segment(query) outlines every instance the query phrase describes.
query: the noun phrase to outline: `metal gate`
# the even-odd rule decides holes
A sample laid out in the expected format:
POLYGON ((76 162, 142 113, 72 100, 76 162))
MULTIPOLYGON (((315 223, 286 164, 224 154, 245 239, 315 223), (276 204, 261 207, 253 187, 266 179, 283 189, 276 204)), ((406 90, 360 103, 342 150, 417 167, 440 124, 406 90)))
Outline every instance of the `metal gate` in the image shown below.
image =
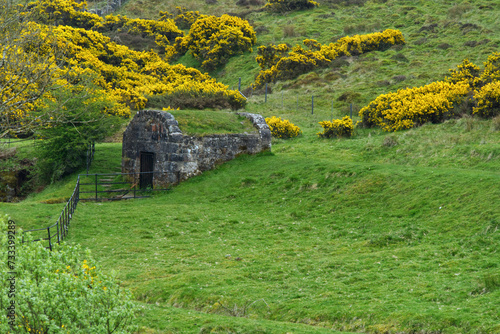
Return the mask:
POLYGON ((141 152, 140 155, 140 173, 141 171, 139 183, 141 189, 153 188, 153 182, 154 160, 154 153, 146 152, 141 152))

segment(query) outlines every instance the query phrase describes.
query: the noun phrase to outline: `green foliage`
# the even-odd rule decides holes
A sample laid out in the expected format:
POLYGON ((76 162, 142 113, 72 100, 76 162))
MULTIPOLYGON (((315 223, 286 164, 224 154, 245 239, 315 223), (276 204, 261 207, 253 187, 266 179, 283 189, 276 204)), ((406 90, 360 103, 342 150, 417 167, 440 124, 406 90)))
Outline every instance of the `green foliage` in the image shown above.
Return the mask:
POLYGON ((102 93, 87 85, 63 87, 53 93, 56 101, 46 101, 44 109, 40 111, 39 119, 46 125, 37 129, 37 135, 43 138, 37 154, 39 160, 38 165, 41 181, 51 183, 70 173, 86 166, 86 156, 89 144, 94 141, 99 141, 119 130, 119 117, 111 114, 115 104, 109 101, 102 93), (53 112, 57 109, 61 112, 53 112))
MULTIPOLYGON (((81 202, 74 215, 68 240, 89 247, 105 268, 114 269, 145 307, 143 316, 136 320, 145 333, 178 332, 195 334, 225 324, 227 332, 256 333, 326 333, 336 330, 384 333, 389 327, 395 332, 495 333, 498 322, 497 302, 500 290, 497 286, 500 258, 495 256, 500 240, 500 207, 493 205, 499 196, 498 181, 500 132, 492 130, 490 121, 471 117, 472 127, 463 118, 389 134, 398 145, 390 147, 384 144, 388 135, 379 129, 358 129, 353 139, 317 140, 318 122, 330 115, 316 109, 314 114, 285 109, 280 116, 300 126, 304 134, 292 140, 273 140, 272 154, 244 156, 182 183, 170 192, 143 200, 99 203, 81 202), (227 317, 245 309, 247 318, 227 317), (394 312, 394 304, 405 306, 402 313, 394 312)), ((25 228, 43 227, 56 220, 62 204, 42 204, 43 200, 69 196, 77 178, 73 176, 20 203, 1 206, 25 228)), ((121 162, 121 144, 98 144, 91 172, 114 172, 121 162)))
POLYGON ((148 97, 148 101, 145 107, 152 108, 167 108, 169 107, 175 109, 203 109, 207 108, 224 109, 229 109, 236 110, 244 107, 246 103, 246 99, 241 94, 236 91, 235 94, 226 94, 226 92, 218 91, 200 91, 196 93, 192 91, 185 91, 179 90, 168 94, 159 94, 148 97))
POLYGON ((0 308, 0 332, 5 333, 73 333, 120 334, 131 333, 134 329, 130 324, 137 309, 130 292, 121 288, 115 277, 104 274, 100 268, 96 267, 96 262, 88 250, 84 252, 79 246, 72 246, 65 244, 55 245, 53 251, 46 249, 41 242, 33 242, 29 235, 25 235, 23 245, 19 233, 7 235, 7 231, 12 231, 13 225, 7 226, 7 216, 1 216, 0 221, 0 308))
POLYGON ((311 9, 315 7, 319 6, 319 3, 311 0, 268 0, 267 4, 263 7, 267 10, 270 11, 283 13, 286 12, 298 10, 304 10, 311 9))
POLYGON ((252 47, 256 42, 256 36, 255 32, 248 22, 238 17, 227 15, 222 15, 221 17, 201 15, 191 27, 189 33, 182 42, 182 46, 190 50, 195 58, 202 61, 202 67, 207 70, 213 70, 226 63, 230 57, 252 51, 252 47))
POLYGON ((327 138, 350 137, 353 135, 354 127, 352 120, 349 116, 345 116, 344 118, 340 119, 335 119, 331 121, 323 121, 318 123, 323 127, 323 132, 316 134, 320 137, 327 138))

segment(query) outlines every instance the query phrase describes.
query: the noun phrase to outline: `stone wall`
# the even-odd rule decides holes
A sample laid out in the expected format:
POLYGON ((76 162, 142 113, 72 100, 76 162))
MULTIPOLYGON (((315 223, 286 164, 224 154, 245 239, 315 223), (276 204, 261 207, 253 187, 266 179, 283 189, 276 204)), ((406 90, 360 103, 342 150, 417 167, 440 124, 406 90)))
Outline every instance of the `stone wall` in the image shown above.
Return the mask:
POLYGON ((120 9, 126 0, 109 0, 105 1, 101 1, 99 4, 100 8, 95 8, 95 2, 92 2, 88 3, 87 10, 88 12, 96 14, 100 16, 104 16, 117 10, 120 9))
POLYGON ((191 136, 183 135, 173 115, 167 112, 154 110, 144 110, 138 112, 130 123, 123 135, 122 160, 122 173, 137 173, 141 171, 141 152, 148 154, 154 153, 154 173, 153 183, 155 187, 175 184, 213 168, 217 165, 230 160, 242 154, 254 154, 271 149, 271 132, 263 117, 257 114, 243 113, 237 113, 251 120, 257 132, 248 134, 230 134, 199 136, 191 136))

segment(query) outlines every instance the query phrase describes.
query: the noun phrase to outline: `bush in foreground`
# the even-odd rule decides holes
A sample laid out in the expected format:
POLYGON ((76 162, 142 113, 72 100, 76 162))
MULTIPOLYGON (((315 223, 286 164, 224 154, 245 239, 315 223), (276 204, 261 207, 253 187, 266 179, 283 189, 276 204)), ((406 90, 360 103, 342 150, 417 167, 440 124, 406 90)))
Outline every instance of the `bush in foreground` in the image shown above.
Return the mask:
POLYGON ((136 329, 129 325, 137 308, 132 300, 130 292, 121 288, 114 278, 106 275, 97 267, 89 252, 83 252, 79 246, 70 246, 66 244, 56 245, 53 251, 47 250, 41 242, 30 242, 29 236, 24 240, 28 243, 21 244, 20 234, 7 234, 7 231, 14 231, 14 226, 8 223, 7 217, 3 215, 0 219, 0 333, 72 333, 119 334, 130 333, 136 329))

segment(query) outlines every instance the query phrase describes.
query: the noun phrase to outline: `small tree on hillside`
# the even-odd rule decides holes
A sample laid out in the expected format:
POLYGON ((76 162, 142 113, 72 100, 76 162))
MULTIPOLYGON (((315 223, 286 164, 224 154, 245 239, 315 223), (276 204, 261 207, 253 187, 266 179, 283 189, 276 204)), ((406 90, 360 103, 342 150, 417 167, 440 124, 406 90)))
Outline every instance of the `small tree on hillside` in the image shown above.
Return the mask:
POLYGON ((31 22, 29 13, 21 14, 11 1, 0 0, 0 138, 9 134, 17 134, 29 132, 41 122, 35 117, 27 117, 35 108, 36 102, 49 91, 55 88, 56 73, 64 61, 64 47, 57 45, 57 41, 49 29, 43 31, 31 22))

